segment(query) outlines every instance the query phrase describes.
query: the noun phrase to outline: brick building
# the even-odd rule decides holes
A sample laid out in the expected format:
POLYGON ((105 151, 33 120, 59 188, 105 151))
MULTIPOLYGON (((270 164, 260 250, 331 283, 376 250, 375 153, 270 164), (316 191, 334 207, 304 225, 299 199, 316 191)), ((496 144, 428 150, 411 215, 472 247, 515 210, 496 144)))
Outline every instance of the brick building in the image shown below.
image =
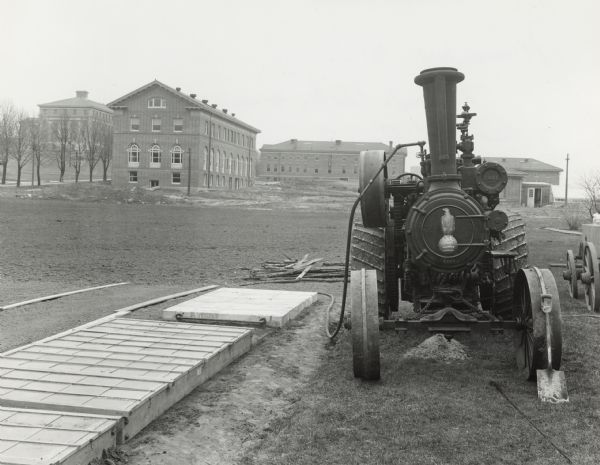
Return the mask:
POLYGON ((118 187, 135 185, 149 187, 188 188, 213 187, 220 188, 237 189, 251 185, 254 179, 257 154, 255 148, 256 135, 261 131, 240 120, 226 109, 218 110, 216 105, 209 105, 207 100, 196 100, 196 94, 185 95, 179 88, 174 89, 155 80, 107 104, 113 111, 114 132, 112 177, 114 185, 118 187))
POLYGON ((485 161, 498 163, 506 169, 508 176, 508 182, 506 187, 500 195, 502 201, 516 204, 524 206, 539 207, 553 203, 552 185, 558 185, 560 174, 563 170, 559 168, 532 158, 516 157, 484 157, 485 161))
MULTIPOLYGON (((305 178, 358 180, 359 152, 366 150, 384 150, 389 152, 392 146, 376 142, 351 142, 339 140, 333 141, 306 141, 293 139, 276 144, 266 144, 261 147, 257 175, 266 180, 278 180, 282 178, 305 178)), ((406 155, 406 149, 400 149, 392 159, 388 167, 388 177, 394 177, 404 172, 406 155)))
MULTIPOLYGON (((46 151, 51 151, 58 157, 62 145, 64 146, 67 169, 67 177, 72 177, 69 167, 81 162, 81 170, 84 174, 88 169, 85 155, 86 145, 90 139, 98 145, 105 143, 104 134, 112 131, 112 123, 113 111, 106 105, 88 99, 89 92, 79 89, 74 97, 66 99, 38 105, 40 109, 39 116, 41 133, 46 151), (83 131, 86 127, 94 133, 85 135, 83 131)), ((57 174, 54 163, 51 167, 44 167, 44 171, 52 177, 57 174)), ((98 146, 95 157, 101 152, 98 146)))

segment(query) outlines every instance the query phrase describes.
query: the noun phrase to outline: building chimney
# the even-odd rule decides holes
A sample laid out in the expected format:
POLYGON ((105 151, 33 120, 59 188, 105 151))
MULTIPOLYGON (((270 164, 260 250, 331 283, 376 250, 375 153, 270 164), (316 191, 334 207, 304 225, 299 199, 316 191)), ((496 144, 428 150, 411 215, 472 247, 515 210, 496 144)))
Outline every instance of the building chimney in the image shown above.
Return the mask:
POLYGON ((79 91, 76 91, 76 97, 79 98, 87 99, 88 97, 88 91, 81 90, 77 90, 79 91))
POLYGON ((227 114, 228 110, 226 109, 222 109, 223 113, 227 114))
POLYGON ((176 91, 179 92, 181 91, 181 87, 176 87, 176 91))
POLYGON ((393 150, 393 142, 391 139, 389 142, 389 149, 392 150, 393 150))
POLYGON ((203 99, 202 102, 202 103, 207 104, 208 104, 208 100, 207 99, 203 99))
POLYGON ((337 145, 341 145, 341 143, 342 141, 338 139, 339 140, 335 140, 335 144, 337 145))
POLYGON ((193 93, 189 95, 191 96, 190 97, 194 99, 196 99, 197 94, 193 93))
POLYGON ((211 104, 212 108, 216 109, 217 108, 217 104, 212 104, 212 106, 211 104))

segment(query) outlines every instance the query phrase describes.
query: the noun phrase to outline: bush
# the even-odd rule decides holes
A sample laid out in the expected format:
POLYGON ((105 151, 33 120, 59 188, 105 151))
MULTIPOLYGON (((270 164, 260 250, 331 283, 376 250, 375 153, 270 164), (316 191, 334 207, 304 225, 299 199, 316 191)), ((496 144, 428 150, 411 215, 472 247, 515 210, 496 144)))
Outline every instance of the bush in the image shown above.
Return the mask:
POLYGON ((564 217, 564 219, 567 225, 569 230, 571 230, 576 231, 581 229, 583 219, 582 218, 578 213, 572 212, 565 212, 564 217))

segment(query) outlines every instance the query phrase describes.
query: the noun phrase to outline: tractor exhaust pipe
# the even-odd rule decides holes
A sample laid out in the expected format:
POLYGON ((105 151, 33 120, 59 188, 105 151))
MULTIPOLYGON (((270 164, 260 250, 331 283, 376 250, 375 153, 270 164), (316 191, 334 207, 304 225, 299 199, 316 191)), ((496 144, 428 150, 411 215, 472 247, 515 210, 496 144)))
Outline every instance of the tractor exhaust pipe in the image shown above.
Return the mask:
POLYGON ((442 187, 454 187, 459 188, 459 176, 456 169, 456 85, 464 79, 464 74, 451 67, 440 67, 423 70, 414 80, 416 84, 423 87, 431 163, 430 190, 442 187))

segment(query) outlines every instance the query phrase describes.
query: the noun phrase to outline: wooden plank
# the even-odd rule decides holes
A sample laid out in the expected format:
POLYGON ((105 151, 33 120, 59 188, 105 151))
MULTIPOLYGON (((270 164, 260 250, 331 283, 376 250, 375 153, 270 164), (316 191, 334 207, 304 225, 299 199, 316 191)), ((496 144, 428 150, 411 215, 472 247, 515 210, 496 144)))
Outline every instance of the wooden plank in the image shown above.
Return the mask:
POLYGON ((200 288, 176 294, 173 294, 149 301, 116 310, 114 314, 95 320, 57 334, 53 335, 36 342, 29 344, 7 351, 0 355, 6 355, 32 345, 51 340, 60 338, 66 335, 99 325, 105 322, 114 320, 121 317, 126 316, 137 309, 146 307, 155 303, 158 303, 185 295, 202 292, 213 289, 218 286, 211 285, 200 288))
POLYGON ((45 301, 54 300, 62 297, 90 291, 102 289, 129 284, 129 282, 120 282, 111 284, 98 286, 76 290, 37 298, 15 303, 0 307, 0 311, 6 310, 27 305, 31 304, 45 301))

